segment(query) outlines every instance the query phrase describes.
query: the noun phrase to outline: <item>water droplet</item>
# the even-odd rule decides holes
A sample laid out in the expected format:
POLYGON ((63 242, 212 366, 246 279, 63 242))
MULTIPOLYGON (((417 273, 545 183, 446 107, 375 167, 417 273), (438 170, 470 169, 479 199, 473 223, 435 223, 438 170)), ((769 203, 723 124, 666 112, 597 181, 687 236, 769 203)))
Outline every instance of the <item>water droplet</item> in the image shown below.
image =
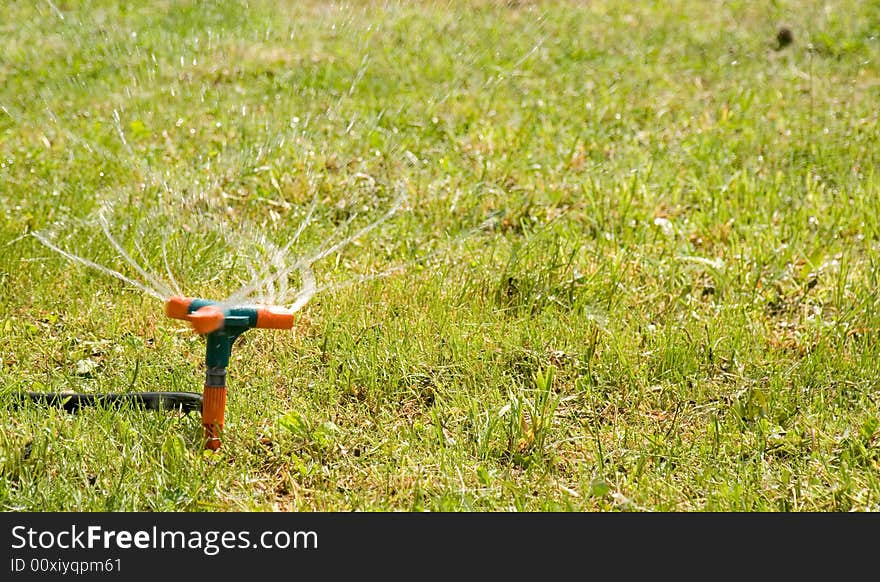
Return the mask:
POLYGON ((674 229, 672 224, 670 220, 664 217, 656 217, 653 221, 654 225, 659 227, 665 236, 670 236, 674 234, 674 229))

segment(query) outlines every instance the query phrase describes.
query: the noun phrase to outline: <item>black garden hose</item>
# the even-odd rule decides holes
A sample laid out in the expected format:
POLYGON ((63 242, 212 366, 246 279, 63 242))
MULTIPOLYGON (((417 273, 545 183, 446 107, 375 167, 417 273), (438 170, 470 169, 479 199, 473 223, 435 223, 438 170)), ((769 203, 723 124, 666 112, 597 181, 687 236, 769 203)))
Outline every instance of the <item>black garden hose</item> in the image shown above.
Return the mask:
POLYGON ((201 394, 186 392, 146 392, 93 394, 24 392, 18 394, 31 402, 64 408, 68 412, 75 412, 84 407, 91 406, 109 406, 125 403, 149 410, 179 410, 184 412, 201 411, 203 398, 201 394))

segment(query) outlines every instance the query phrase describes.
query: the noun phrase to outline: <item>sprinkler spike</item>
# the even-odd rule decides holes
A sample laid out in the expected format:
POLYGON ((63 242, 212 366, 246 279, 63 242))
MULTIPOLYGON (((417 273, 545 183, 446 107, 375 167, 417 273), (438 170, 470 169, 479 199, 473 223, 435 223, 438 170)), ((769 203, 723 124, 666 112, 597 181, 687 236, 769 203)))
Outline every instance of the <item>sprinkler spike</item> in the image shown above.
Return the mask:
POLYGON ((189 321, 195 331, 206 338, 206 379, 203 392, 202 421, 206 440, 205 449, 216 450, 220 448, 224 419, 227 393, 226 382, 226 371, 234 342, 240 334, 251 328, 290 329, 294 323, 294 312, 281 307, 248 305, 223 308, 216 302, 202 299, 179 297, 172 297, 166 301, 165 312, 168 317, 189 321))
POLYGON ((227 391, 226 386, 210 386, 206 384, 204 387, 203 397, 202 422, 205 434, 205 448, 216 451, 220 448, 221 442, 220 436, 223 430, 227 391))

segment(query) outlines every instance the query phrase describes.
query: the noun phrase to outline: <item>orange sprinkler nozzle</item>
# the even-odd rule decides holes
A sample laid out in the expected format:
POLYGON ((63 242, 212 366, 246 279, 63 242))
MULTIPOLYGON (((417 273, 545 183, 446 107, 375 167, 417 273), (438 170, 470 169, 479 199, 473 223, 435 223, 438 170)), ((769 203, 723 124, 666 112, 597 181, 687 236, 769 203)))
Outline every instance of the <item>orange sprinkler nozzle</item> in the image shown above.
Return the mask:
POLYGON ((257 323, 256 327, 260 328, 277 329, 289 329, 293 327, 294 323, 294 313, 284 308, 271 306, 262 306, 257 308, 257 323))
POLYGON ((219 329, 223 326, 225 317, 223 313, 220 309, 209 305, 200 308, 196 311, 189 314, 187 318, 190 322, 193 328, 197 333, 205 335, 213 332, 219 329))
POLYGON ((168 317, 176 319, 187 320, 189 313, 189 307, 192 302, 192 298, 176 297, 170 297, 165 304, 165 312, 168 317))

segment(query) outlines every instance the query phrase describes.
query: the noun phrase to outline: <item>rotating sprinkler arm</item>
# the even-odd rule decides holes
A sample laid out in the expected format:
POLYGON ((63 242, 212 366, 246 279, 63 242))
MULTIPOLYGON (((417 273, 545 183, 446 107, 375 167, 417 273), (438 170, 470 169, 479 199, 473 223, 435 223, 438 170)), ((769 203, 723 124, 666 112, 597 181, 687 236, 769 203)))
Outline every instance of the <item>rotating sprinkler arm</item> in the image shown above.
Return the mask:
POLYGON ((280 307, 255 305, 224 307, 218 302, 196 298, 172 297, 166 301, 165 312, 168 317, 189 321, 196 332, 206 337, 206 378, 203 395, 202 420, 206 440, 205 449, 217 450, 220 446, 224 420, 227 390, 226 385, 226 373, 233 343, 245 331, 252 328, 291 329, 294 322, 294 312, 280 307))

